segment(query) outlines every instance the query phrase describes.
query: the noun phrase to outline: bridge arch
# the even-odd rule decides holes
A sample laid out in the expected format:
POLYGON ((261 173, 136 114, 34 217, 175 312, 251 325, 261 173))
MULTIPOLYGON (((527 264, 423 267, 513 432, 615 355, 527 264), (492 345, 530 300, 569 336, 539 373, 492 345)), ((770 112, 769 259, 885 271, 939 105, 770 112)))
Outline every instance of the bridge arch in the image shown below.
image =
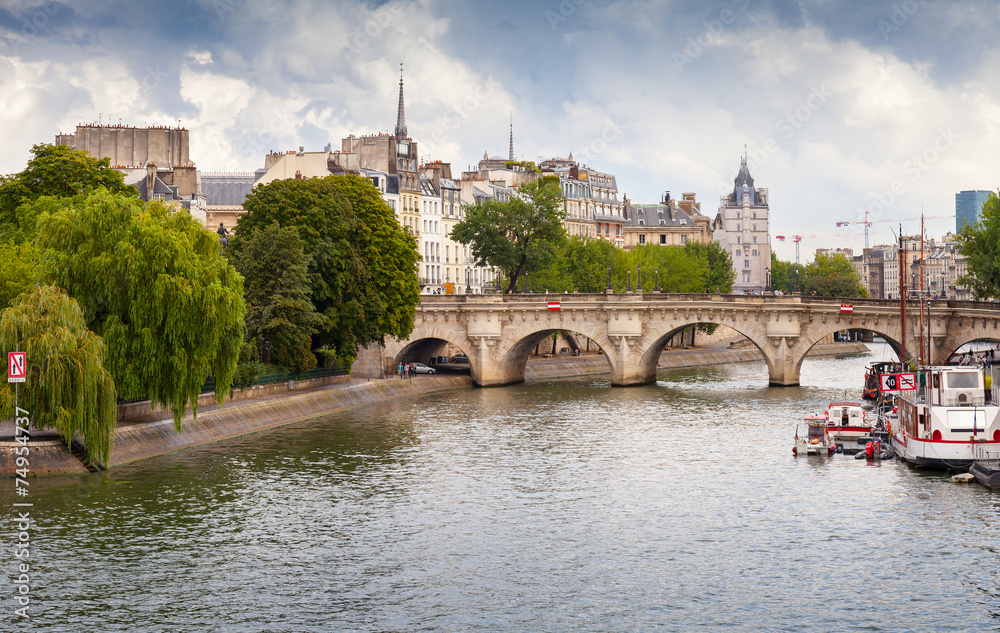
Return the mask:
POLYGON ((507 330, 497 346, 497 351, 500 358, 496 368, 500 375, 500 384, 511 384, 523 382, 528 359, 534 347, 556 332, 569 332, 585 336, 595 343, 607 362, 613 375, 615 366, 614 359, 609 353, 609 349, 613 349, 612 343, 597 326, 589 324, 576 324, 571 328, 555 327, 547 323, 526 323, 507 330))
POLYGON ((700 324, 723 325, 732 329, 749 340, 761 353, 770 374, 773 370, 773 360, 765 348, 767 339, 751 328, 746 328, 737 323, 727 322, 723 319, 716 320, 705 320, 664 323, 658 327, 651 327, 640 352, 638 364, 641 382, 650 383, 655 381, 658 367, 658 362, 666 344, 670 339, 686 328, 700 324))

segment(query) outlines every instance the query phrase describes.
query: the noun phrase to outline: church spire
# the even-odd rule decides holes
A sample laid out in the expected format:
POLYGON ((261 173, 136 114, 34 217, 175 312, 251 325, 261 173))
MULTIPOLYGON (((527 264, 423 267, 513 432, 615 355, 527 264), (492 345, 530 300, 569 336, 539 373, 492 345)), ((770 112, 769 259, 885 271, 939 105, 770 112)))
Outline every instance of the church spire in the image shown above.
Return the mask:
POLYGON ((514 161, 515 159, 514 155, 513 142, 513 134, 512 115, 512 111, 510 114, 510 131, 509 154, 509 161, 514 161))
POLYGON ((398 109, 396 126, 395 127, 395 135, 396 139, 402 139, 408 136, 405 120, 403 86, 403 65, 401 62, 400 67, 399 96, 398 109))

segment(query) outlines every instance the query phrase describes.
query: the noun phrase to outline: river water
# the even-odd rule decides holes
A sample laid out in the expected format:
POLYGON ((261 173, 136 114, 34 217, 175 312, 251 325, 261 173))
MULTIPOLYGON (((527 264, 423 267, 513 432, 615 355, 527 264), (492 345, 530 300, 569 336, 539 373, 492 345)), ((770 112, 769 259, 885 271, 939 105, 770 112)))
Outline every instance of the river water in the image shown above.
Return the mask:
MULTIPOLYGON (((1000 630, 1000 496, 978 485, 956 485, 940 473, 916 471, 901 463, 868 464, 849 457, 792 457, 791 444, 797 420, 822 410, 831 399, 858 398, 866 362, 889 357, 883 346, 874 344, 871 356, 806 360, 799 388, 769 388, 762 362, 662 373, 656 386, 622 389, 595 378, 442 393, 375 405, 78 479, 32 480, 32 618, 25 631, 518 631, 975 631, 1000 630)), ((12 623, 13 599, 6 590, 2 629, 12 623)), ((4 570, 14 577, 11 547, 4 546, 4 570)), ((14 502, 6 485, 0 496, 4 509, 14 502)))

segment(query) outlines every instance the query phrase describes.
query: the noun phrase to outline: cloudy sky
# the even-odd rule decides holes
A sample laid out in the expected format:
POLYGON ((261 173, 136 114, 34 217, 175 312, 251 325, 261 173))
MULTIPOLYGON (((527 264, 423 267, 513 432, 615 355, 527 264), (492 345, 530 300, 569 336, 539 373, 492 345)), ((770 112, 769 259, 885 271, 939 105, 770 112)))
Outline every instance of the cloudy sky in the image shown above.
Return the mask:
MULTIPOLYGON (((862 247, 865 210, 870 211, 872 244, 886 243, 901 219, 906 233, 917 233, 922 209, 932 237, 954 229, 954 193, 966 189, 997 189, 1000 182, 1000 2, 989 0, 513 0, 503 2, 295 0, 72 1, 0 0, 0 174, 22 170, 32 145, 88 122, 185 126, 191 130, 191 157, 205 171, 253 171, 269 150, 336 148, 345 135, 391 131, 395 122, 400 62, 404 63, 407 125, 425 160, 445 160, 461 171, 484 153, 507 155, 509 114, 513 112, 515 155, 526 160, 568 155, 617 176, 619 189, 637 202, 656 202, 664 191, 696 193, 704 214, 715 217, 720 194, 730 189, 745 150, 757 184, 770 189, 773 235, 803 235, 802 258, 821 245, 862 247)), ((774 245, 781 258, 795 259, 791 239, 774 245)))

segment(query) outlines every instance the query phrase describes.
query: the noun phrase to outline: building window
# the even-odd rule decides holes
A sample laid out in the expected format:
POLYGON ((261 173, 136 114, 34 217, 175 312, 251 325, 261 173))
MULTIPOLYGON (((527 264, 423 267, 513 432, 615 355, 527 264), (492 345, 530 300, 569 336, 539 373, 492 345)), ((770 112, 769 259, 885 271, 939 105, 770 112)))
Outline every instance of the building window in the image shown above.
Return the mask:
POLYGON ((741 219, 740 213, 738 211, 736 214, 736 219, 741 219))
POLYGON ((682 244, 686 244, 687 242, 687 235, 681 235, 681 242, 682 244))
POLYGON ((756 244, 757 242, 757 238, 755 235, 753 238, 753 243, 756 244))
POLYGON ((740 244, 741 242, 741 240, 740 236, 737 236, 736 241, 737 239, 737 244, 740 244))
POLYGON ((750 261, 748 260, 744 260, 744 264, 745 268, 749 268, 750 266, 750 261))
POLYGON ((742 252, 739 248, 736 252, 736 256, 738 257, 742 256, 742 252))
POLYGON ((660 234, 660 244, 662 245, 666 244, 666 235, 664 234, 660 234))
POLYGON ((639 244, 645 244, 645 237, 647 237, 643 234, 640 234, 639 237, 639 244))

